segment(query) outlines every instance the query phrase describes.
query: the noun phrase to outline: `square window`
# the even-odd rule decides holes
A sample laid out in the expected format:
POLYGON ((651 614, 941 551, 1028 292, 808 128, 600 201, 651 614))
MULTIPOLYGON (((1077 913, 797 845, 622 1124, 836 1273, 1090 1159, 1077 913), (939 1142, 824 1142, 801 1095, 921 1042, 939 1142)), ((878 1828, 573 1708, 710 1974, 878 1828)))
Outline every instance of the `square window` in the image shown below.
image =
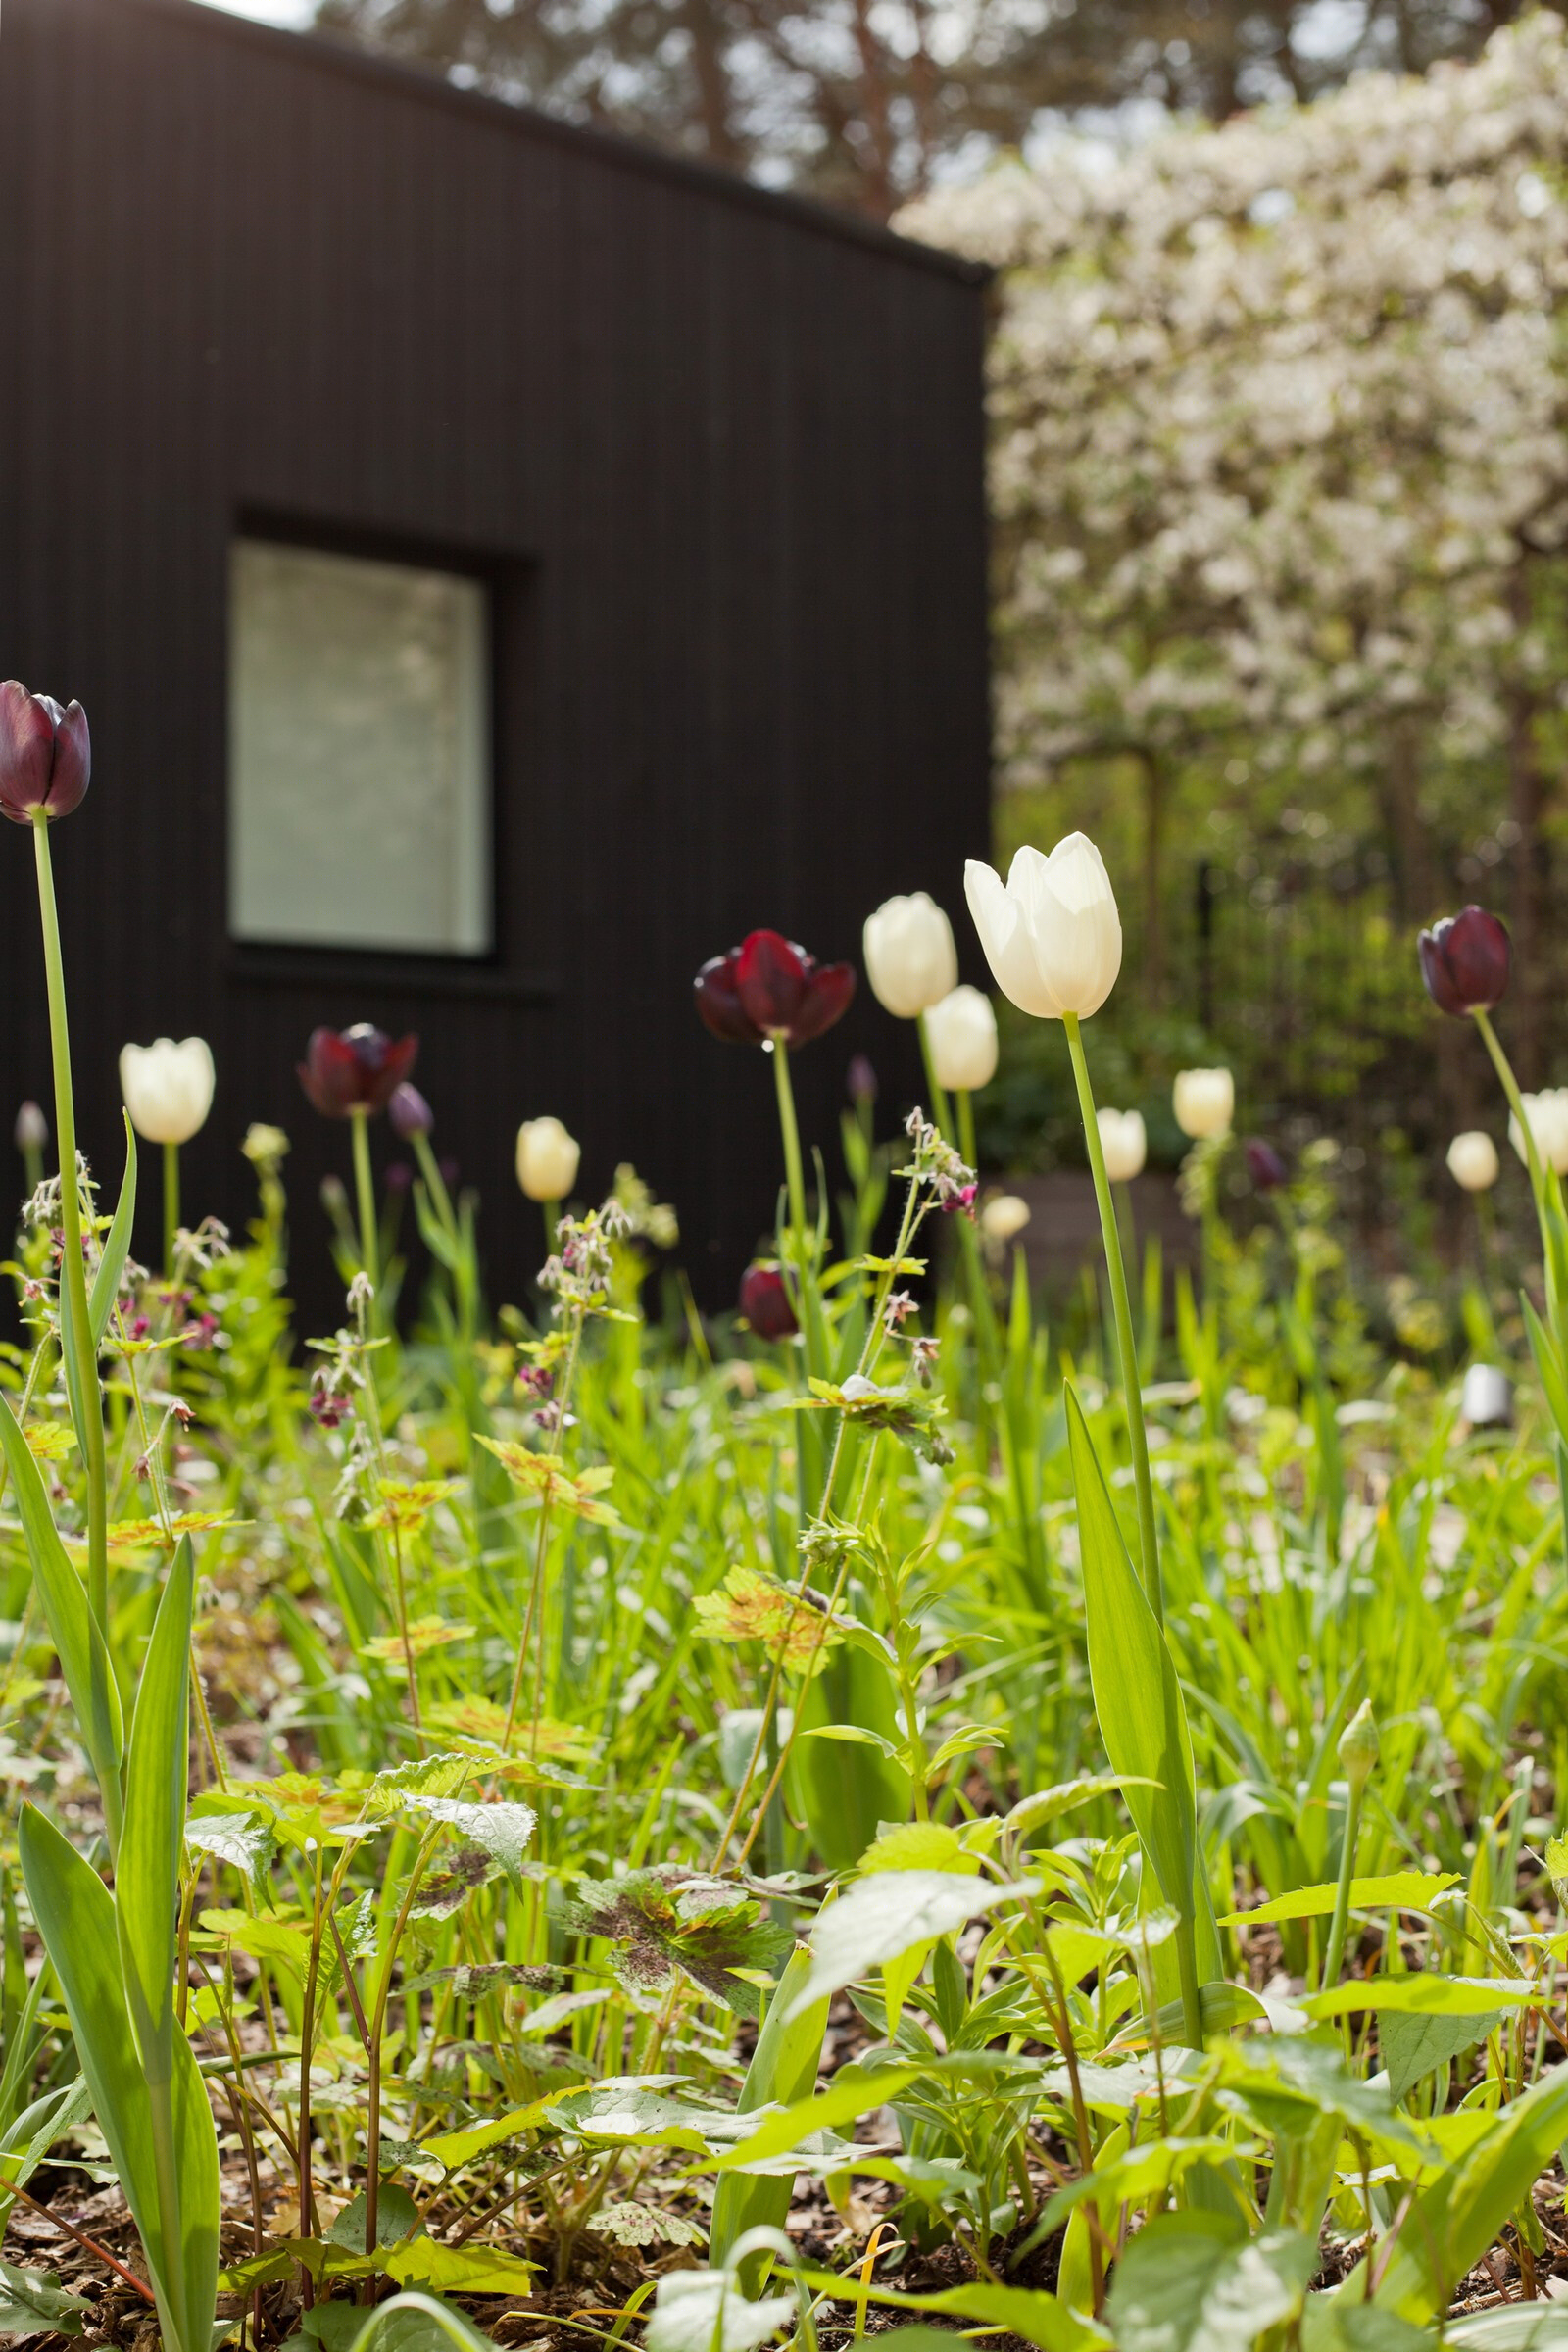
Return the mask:
POLYGON ((236 939, 468 955, 487 952, 491 939, 488 608, 482 584, 453 573, 241 537, 231 549, 229 928, 236 939))

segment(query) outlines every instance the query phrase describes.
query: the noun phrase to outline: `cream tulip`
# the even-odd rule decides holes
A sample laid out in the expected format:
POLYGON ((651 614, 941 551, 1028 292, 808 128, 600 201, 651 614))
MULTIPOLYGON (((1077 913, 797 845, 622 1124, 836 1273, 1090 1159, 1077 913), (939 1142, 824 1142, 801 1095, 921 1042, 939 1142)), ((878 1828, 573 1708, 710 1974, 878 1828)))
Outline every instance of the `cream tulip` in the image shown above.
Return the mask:
POLYGON ((1209 1140, 1226 1135, 1231 1129, 1235 1106, 1234 1077, 1227 1067, 1189 1069, 1176 1074, 1173 1090, 1173 1110, 1179 1128, 1192 1140, 1209 1140))
POLYGON ((1098 1123, 1107 1176, 1111 1182, 1129 1182, 1143 1171, 1147 1156, 1147 1130, 1142 1114, 1136 1109, 1123 1112, 1112 1108, 1101 1108, 1098 1113, 1098 1123))
POLYGON ((1049 857, 1026 845, 1014 855, 1005 885, 992 867, 972 859, 965 865, 965 897, 993 973, 1004 994, 1021 1010, 1038 1018, 1089 1017, 1104 1003, 1119 973, 1123 939, 1114 895, 1099 849, 1081 832, 1059 842, 1049 857))
POLYGON ((959 985, 926 1010, 926 1032, 936 1083, 945 1089, 973 1092, 987 1085, 996 1073, 999 1052, 996 1014, 989 999, 973 986, 959 985))
MULTIPOLYGON (((1539 1155, 1560 1175, 1568 1174, 1568 1087, 1522 1094, 1521 1098, 1539 1155)), ((1517 1116, 1510 1114, 1509 1137, 1521 1160, 1527 1160, 1527 1154, 1517 1116)))
POLYGON ((521 1123, 516 1138, 516 1170, 519 1187, 530 1200, 545 1203, 559 1202, 570 1193, 577 1176, 581 1147, 557 1117, 546 1116, 521 1123))
POLYGON ((890 898, 865 920, 862 945, 867 977, 874 994, 886 1009, 900 1018, 915 1018, 954 991, 957 980, 956 953, 950 919, 944 910, 924 892, 890 898))
POLYGON ((1488 1191, 1496 1183, 1499 1173, 1498 1155, 1493 1138, 1484 1131, 1465 1131, 1452 1138, 1446 1156, 1448 1170, 1458 1185, 1467 1192, 1478 1193, 1488 1191))
POLYGON ((981 1208, 978 1220, 982 1236, 989 1243, 1001 1248, 1017 1236, 1030 1221, 1032 1213, 1028 1202, 1017 1195, 998 1194, 988 1200, 981 1208))
POLYGON ((119 1058, 122 1100, 138 1134, 151 1143, 177 1146, 190 1141, 204 1125, 212 1106, 216 1078, 213 1056, 206 1040, 193 1036, 177 1042, 163 1036, 147 1047, 125 1044, 119 1058))

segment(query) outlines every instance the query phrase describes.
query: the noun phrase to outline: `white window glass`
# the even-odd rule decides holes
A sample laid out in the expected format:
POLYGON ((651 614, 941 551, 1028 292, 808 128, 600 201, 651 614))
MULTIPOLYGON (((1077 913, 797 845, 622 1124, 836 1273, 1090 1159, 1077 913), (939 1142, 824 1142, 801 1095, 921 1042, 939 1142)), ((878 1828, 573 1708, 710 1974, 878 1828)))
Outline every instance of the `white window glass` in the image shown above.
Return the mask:
POLYGON ((242 939, 468 954, 485 952, 490 940, 487 609, 481 584, 456 575, 242 538, 231 551, 229 919, 232 936, 242 939))

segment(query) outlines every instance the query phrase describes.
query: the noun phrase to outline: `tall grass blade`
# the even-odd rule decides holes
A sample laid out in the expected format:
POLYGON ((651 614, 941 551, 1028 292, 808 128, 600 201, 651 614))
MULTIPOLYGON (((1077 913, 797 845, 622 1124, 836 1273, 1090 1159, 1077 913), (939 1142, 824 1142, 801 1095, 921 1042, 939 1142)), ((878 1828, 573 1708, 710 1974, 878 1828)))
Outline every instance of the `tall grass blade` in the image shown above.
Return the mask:
POLYGON ((35 1585, 81 1734, 95 1773, 111 1829, 111 1844, 117 1842, 121 1810, 120 1769, 123 1750, 123 1723, 118 1690, 110 1668, 103 1633, 93 1618, 84 1585, 70 1561, 54 1524, 41 1472, 8 1400, 0 1396, 0 1443, 18 1503, 35 1585))

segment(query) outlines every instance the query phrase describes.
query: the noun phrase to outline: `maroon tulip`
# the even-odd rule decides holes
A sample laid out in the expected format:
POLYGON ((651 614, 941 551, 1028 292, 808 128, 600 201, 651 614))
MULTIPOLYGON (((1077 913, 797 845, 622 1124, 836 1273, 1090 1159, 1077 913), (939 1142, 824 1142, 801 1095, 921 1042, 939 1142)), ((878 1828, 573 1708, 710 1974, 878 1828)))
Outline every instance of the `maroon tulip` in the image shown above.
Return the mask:
POLYGON ((797 1333, 799 1326, 787 1287, 777 1263, 754 1262, 744 1273, 740 1285, 739 1301, 740 1311, 758 1337, 767 1341, 778 1341, 797 1333))
POLYGON ((65 710, 51 696, 31 694, 14 679, 0 685, 0 811, 17 823, 31 823, 35 810, 43 808, 50 822, 76 809, 87 791, 90 774, 89 727, 81 705, 74 700, 65 710))
POLYGON ((389 1120, 397 1135, 405 1141, 412 1141, 417 1135, 427 1135, 433 1130, 433 1112, 425 1098, 412 1082, 404 1080, 394 1089, 388 1104, 389 1120))
POLYGON ((396 1042, 371 1024, 360 1023, 340 1033, 319 1026, 309 1039, 305 1063, 298 1065, 298 1077, 311 1103, 325 1116, 346 1117, 359 1110, 372 1112, 384 1108, 414 1066, 419 1042, 413 1033, 396 1042))
POLYGON ((760 1044, 772 1039, 797 1048, 822 1034, 842 1016, 854 995, 857 975, 847 962, 819 966, 812 956, 772 930, 753 931, 740 947, 704 964, 695 981, 697 1009, 711 1033, 725 1042, 760 1044))
POLYGON ((1491 1010, 1505 993, 1510 975, 1511 950, 1508 932, 1498 917, 1473 904, 1419 934, 1418 953, 1423 979, 1433 1001, 1444 1012, 1456 1016, 1491 1010))
POLYGON ((1260 1192, 1268 1192, 1284 1186, 1288 1180, 1288 1170, 1279 1152, 1264 1140, 1253 1138, 1245 1143, 1245 1155, 1254 1188, 1260 1192))

